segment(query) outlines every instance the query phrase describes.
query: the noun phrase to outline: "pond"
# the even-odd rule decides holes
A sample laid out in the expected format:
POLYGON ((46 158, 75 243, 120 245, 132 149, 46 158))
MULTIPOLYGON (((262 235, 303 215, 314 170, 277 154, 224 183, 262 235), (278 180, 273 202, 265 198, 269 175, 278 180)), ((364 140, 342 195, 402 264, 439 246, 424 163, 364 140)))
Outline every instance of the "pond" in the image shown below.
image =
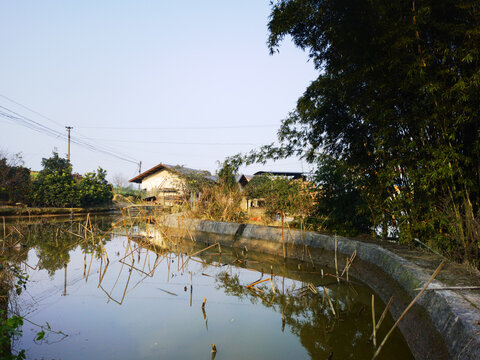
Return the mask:
MULTIPOLYGON (((372 341, 372 290, 354 279, 349 283, 336 281, 334 269, 319 268, 308 263, 218 246, 210 247, 189 240, 160 238, 158 226, 147 227, 110 216, 102 217, 48 220, 8 221, 3 234, 7 239, 1 255, 28 275, 26 289, 17 296, 11 290, 9 310, 24 316, 23 334, 12 344, 14 353, 25 349, 27 359, 324 359, 371 359, 375 351, 372 341), (45 332, 43 339, 35 339, 42 328, 45 332), (213 343, 218 352, 211 352, 213 343)), ((413 359, 412 355, 401 333, 396 329, 377 359, 413 359)), ((388 313, 377 334, 377 346, 394 323, 388 313)), ((377 323, 386 305, 374 293, 375 317, 377 323)))

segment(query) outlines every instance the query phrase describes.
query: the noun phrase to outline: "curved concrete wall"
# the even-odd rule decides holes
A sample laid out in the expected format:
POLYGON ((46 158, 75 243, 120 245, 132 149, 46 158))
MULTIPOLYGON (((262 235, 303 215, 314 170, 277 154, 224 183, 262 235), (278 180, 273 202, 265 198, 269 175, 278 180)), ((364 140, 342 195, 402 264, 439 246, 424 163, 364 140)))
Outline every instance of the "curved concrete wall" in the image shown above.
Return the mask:
MULTIPOLYGON (((444 358, 476 360, 480 359, 480 304, 476 304, 459 294, 449 290, 442 291, 426 291, 417 302, 429 319, 418 320, 418 310, 416 316, 409 314, 400 324, 402 329, 402 322, 406 325, 402 330, 417 359, 435 359, 444 358), (433 334, 428 334, 431 339, 420 345, 419 337, 425 336, 425 332, 429 332, 427 324, 425 327, 419 326, 421 322, 431 322, 441 338, 433 334), (433 348, 444 347, 449 353, 445 356, 440 355, 442 351, 433 351, 433 348)), ((358 259, 370 265, 363 268, 361 280, 365 282, 386 301, 394 289, 400 287, 405 296, 399 307, 391 314, 396 318, 418 292, 415 288, 422 287, 430 277, 431 273, 401 256, 377 244, 337 236, 338 244, 337 253, 349 256, 356 250, 358 259), (391 278, 393 285, 386 289, 379 282, 389 282, 383 279, 391 278)), ((223 245, 283 255, 282 229, 264 226, 229 223, 184 218, 175 214, 166 217, 164 224, 172 231, 193 237, 197 240, 207 243, 219 242, 223 245)), ((318 252, 323 250, 334 251, 335 247, 334 237, 313 232, 305 232, 285 230, 284 234, 287 244, 286 248, 288 257, 298 258, 299 248, 303 249, 306 244, 315 254, 313 259, 321 261, 318 252)), ((440 281, 435 280, 429 287, 444 287, 440 281)))

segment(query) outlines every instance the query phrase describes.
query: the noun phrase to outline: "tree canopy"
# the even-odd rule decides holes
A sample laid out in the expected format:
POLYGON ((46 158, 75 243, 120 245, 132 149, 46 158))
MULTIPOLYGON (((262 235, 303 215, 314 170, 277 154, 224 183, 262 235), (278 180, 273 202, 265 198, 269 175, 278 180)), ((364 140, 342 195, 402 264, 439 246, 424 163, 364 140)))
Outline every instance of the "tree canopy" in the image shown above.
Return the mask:
POLYGON ((33 182, 30 202, 34 205, 40 206, 63 207, 70 207, 81 206, 86 207, 107 204, 112 200, 113 196, 112 188, 106 179, 106 171, 100 168, 95 172, 91 172, 87 173, 77 181, 72 174, 72 168, 70 162, 66 159, 60 157, 55 151, 50 158, 42 158, 42 164, 43 168, 33 182))
POLYGON ((369 216, 374 228, 380 226, 384 231, 393 225, 399 228, 401 241, 410 241, 416 238, 435 241, 448 251, 478 265, 480 190, 480 59, 479 55, 480 31, 480 7, 477 0, 393 1, 361 0, 280 0, 273 3, 269 24, 268 45, 272 53, 278 51, 280 44, 288 35, 297 46, 307 52, 319 73, 299 99, 296 107, 284 121, 278 133, 279 143, 266 146, 243 157, 246 163, 298 155, 316 164, 321 153, 341 161, 348 171, 359 175, 358 184, 363 199, 371 211, 369 216))

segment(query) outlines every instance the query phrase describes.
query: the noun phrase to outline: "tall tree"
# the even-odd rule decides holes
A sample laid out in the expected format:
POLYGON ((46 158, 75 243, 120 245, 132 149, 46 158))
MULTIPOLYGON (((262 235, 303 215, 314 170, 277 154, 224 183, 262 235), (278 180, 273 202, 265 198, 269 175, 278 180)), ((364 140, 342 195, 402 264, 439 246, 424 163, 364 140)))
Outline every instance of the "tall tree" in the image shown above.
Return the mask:
POLYGON ((33 205, 62 207, 73 206, 79 206, 79 200, 76 185, 72 172, 72 168, 70 162, 66 159, 62 158, 55 151, 50 158, 42 158, 42 164, 43 168, 39 173, 33 183, 32 198, 33 205))
POLYGON ((462 249, 462 256, 478 266, 478 215, 480 207, 480 61, 478 45, 480 41, 480 5, 478 0, 381 1, 377 0, 280 0, 272 4, 268 42, 271 52, 275 52, 283 39, 289 34, 297 46, 307 52, 320 73, 298 101, 296 108, 283 123, 279 132, 280 146, 268 145, 246 157, 249 162, 298 154, 314 162, 321 151, 338 160, 363 177, 359 188, 370 209, 373 224, 386 230, 392 224, 399 225, 401 238, 406 241, 416 238, 434 239, 448 250, 462 249))

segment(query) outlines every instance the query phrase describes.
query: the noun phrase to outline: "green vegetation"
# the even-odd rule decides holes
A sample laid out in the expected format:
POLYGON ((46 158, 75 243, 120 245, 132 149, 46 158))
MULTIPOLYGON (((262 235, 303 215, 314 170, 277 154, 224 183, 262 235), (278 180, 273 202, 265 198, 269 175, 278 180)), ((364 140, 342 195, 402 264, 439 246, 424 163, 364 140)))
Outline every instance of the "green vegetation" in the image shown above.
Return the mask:
POLYGON ((99 167, 97 172, 90 172, 86 173, 81 181, 78 185, 78 194, 81 206, 83 207, 100 205, 110 203, 113 197, 112 188, 109 184, 106 179, 106 171, 99 167))
POLYGON ((287 215, 299 216, 303 220, 310 212, 313 205, 312 193, 308 187, 308 183, 304 183, 299 180, 291 180, 285 177, 279 176, 263 175, 259 175, 253 177, 245 189, 247 196, 252 199, 263 199, 265 206, 265 212, 267 216, 273 218, 279 215, 283 218, 287 215))
POLYGON ((318 77, 310 84, 292 112, 283 122, 279 132, 279 145, 271 144, 249 154, 231 159, 233 163, 262 161, 298 155, 315 164, 321 162, 317 176, 328 200, 319 210, 322 216, 329 211, 330 229, 363 232, 367 226, 386 237, 392 227, 397 230, 399 240, 408 244, 417 238, 459 260, 479 268, 480 220, 480 102, 480 66, 478 44, 480 40, 480 9, 476 1, 440 0, 420 3, 402 0, 393 2, 360 1, 279 0, 272 4, 269 26, 270 35, 268 42, 271 52, 275 52, 283 39, 288 35, 297 46, 308 53, 319 73, 318 77), (343 190, 336 184, 324 182, 335 179, 340 173, 347 174, 343 190), (337 164, 323 160, 322 156, 338 160, 337 164), (341 168, 332 172, 332 164, 341 168), (353 205, 346 200, 355 197, 353 205))
POLYGON ((0 201, 10 202, 12 203, 25 201, 28 197, 30 193, 30 172, 28 168, 23 167, 23 162, 19 153, 13 156, 9 156, 6 154, 0 154, 0 201))
MULTIPOLYGON (((52 157, 42 159, 43 169, 35 175, 32 182, 30 175, 30 170, 18 165, 9 164, 6 157, 0 158, 0 200, 15 202, 21 201, 30 205, 40 207, 91 207, 109 204, 113 197, 112 188, 106 180, 106 171, 100 168, 95 172, 86 173, 83 177, 72 174, 71 163, 54 152, 52 157)), ((21 157, 17 154, 17 159, 21 162, 21 157)))
POLYGON ((369 233, 372 226, 368 204, 362 196, 362 184, 363 176, 351 170, 342 160, 338 160, 327 156, 321 156, 318 161, 318 167, 314 177, 314 182, 320 190, 316 195, 316 200, 315 207, 308 222, 316 227, 324 229, 342 235, 349 236, 353 236, 361 233, 365 234, 369 233))
POLYGON ((32 190, 31 203, 36 206, 65 207, 74 207, 80 204, 79 197, 77 191, 77 185, 73 176, 71 165, 68 160, 59 157, 58 153, 54 152, 52 157, 42 159, 42 164, 43 168, 37 176, 32 185, 32 190))

